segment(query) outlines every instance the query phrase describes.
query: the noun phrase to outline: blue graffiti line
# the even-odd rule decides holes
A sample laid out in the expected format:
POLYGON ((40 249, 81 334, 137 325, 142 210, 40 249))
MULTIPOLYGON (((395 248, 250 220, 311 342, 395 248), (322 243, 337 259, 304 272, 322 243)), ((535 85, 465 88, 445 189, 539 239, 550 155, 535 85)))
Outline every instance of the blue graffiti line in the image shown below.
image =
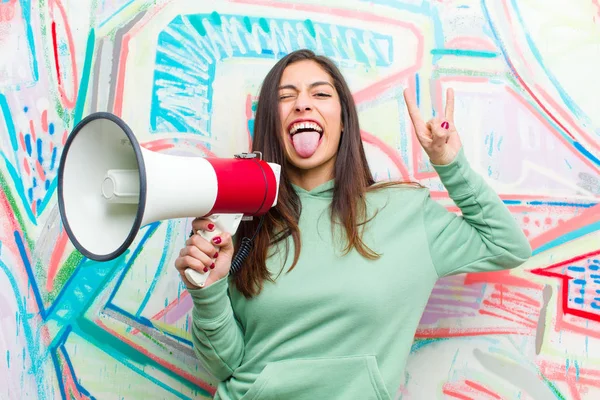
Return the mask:
MULTIPOLYGON (((107 283, 112 281, 118 273, 120 276, 105 307, 152 329, 156 329, 152 322, 142 317, 137 317, 130 314, 118 307, 114 306, 111 302, 122 284, 124 278, 147 241, 157 230, 159 223, 148 224, 146 231, 127 262, 124 261, 125 254, 120 257, 110 261, 99 263, 85 258, 81 261, 63 287, 44 317, 46 322, 55 321, 61 328, 47 348, 55 358, 54 353, 64 344, 70 332, 75 332, 90 337, 83 332, 80 324, 90 324, 82 318, 107 283)), ((108 350, 101 343, 97 343, 100 348, 110 354, 129 368, 174 394, 185 397, 180 393, 151 377, 133 364, 119 356, 118 351, 108 350)), ((180 342, 192 347, 192 342, 170 334, 169 336, 180 342)), ((165 369, 157 364, 156 368, 165 369)), ((85 389, 78 387, 84 393, 85 389)), ((155 364, 154 360, 148 362, 155 364)), ((165 373, 171 373, 167 369, 165 373)), ((93 339, 89 341, 96 343, 93 339)))
POLYGON ((391 8, 403 10, 422 15, 429 16, 431 11, 431 7, 430 0, 423 0, 419 5, 414 2, 406 2, 399 0, 360 0, 361 2, 389 7, 391 8))
POLYGON ((14 123, 6 97, 0 92, 0 110, 3 116, 7 131, 11 144, 13 150, 16 151, 18 150, 18 143, 16 135, 16 131, 14 123))
POLYGON ((213 90, 217 62, 231 58, 249 58, 276 59, 298 46, 312 49, 330 57, 342 64, 357 64, 391 66, 394 58, 391 36, 352 27, 338 26, 317 22, 282 19, 270 19, 214 14, 178 16, 158 35, 150 118, 150 129, 154 132, 191 132, 210 137, 213 90), (371 54, 364 52, 368 46, 371 54))
POLYGON ((25 193, 25 189, 21 178, 19 173, 15 169, 11 162, 7 158, 4 152, 0 152, 5 162, 6 168, 12 180, 17 192, 18 197, 21 199, 23 206, 30 221, 33 225, 37 225, 37 220, 33 214, 31 207, 29 206, 29 202, 25 193))
POLYGON ((570 97, 554 75, 546 66, 543 60, 543 58, 538 48, 531 37, 529 30, 523 19, 519 6, 515 0, 511 0, 511 4, 516 14, 518 20, 524 32, 527 43, 532 53, 542 69, 557 91, 565 104, 568 108, 577 118, 586 122, 586 124, 591 124, 591 120, 575 103, 571 97, 570 97))
POLYGON ((137 319, 142 313, 150 299, 158 282, 160 276, 165 267, 166 258, 169 252, 169 246, 173 231, 173 225, 170 220, 167 225, 167 230, 165 234, 167 241, 163 247, 163 250, 151 284, 146 293, 144 298, 140 304, 140 305, 135 315, 137 319))
POLYGON ((140 324, 141 325, 166 335, 175 340, 179 342, 187 345, 191 348, 193 348, 193 343, 188 340, 156 327, 151 320, 144 317, 136 316, 117 306, 112 303, 108 303, 110 304, 106 304, 105 309, 110 310, 140 324))
POLYGON ((149 239, 156 231, 161 223, 159 222, 155 222, 147 225, 147 230, 137 246, 136 247, 124 268, 111 293, 107 301, 107 305, 112 304, 113 300, 121 286, 128 272, 132 266, 134 262, 142 251, 145 244, 149 239))
MULTIPOLYGON (((156 283, 160 274, 160 271, 156 273, 153 281, 141 305, 135 315, 128 312, 115 305, 113 301, 134 262, 139 255, 144 245, 157 230, 160 224, 159 221, 148 225, 148 230, 143 237, 131 256, 129 260, 123 269, 121 274, 114 287, 105 306, 105 308, 113 311, 144 326, 158 331, 165 334, 182 343, 192 346, 191 342, 181 337, 174 335, 155 326, 151 321, 144 317, 140 317, 142 312, 150 298, 156 283)), ((166 248, 169 246, 165 246, 158 269, 161 270, 164 267, 166 258, 166 248)), ((169 237, 171 231, 169 227, 166 236, 169 237)))
MULTIPOLYGON (((583 148, 583 146, 568 135, 567 135, 565 131, 553 121, 547 113, 542 110, 540 110, 539 105, 534 103, 533 106, 537 109, 539 113, 556 131, 560 133, 564 140, 566 141, 577 150, 585 157, 596 164, 600 166, 600 159, 599 159, 583 148)), ((489 11, 486 5, 486 0, 481 0, 483 13, 488 23, 495 41, 501 50, 503 56, 506 61, 507 66, 514 75, 518 77, 518 73, 510 61, 510 58, 502 40, 492 21, 489 11)), ((541 61, 539 58, 538 61, 541 65, 541 61)), ((556 90, 560 90, 558 86, 556 90)))
POLYGON ((576 203, 572 202, 552 201, 546 201, 534 200, 530 201, 516 200, 502 200, 507 205, 521 205, 540 206, 561 207, 586 208, 590 208, 595 206, 599 204, 599 202, 584 202, 576 203))
POLYGON ((61 326, 61 329, 50 345, 55 346, 63 332, 70 329, 77 319, 85 314, 96 298, 106 285, 117 274, 124 268, 123 257, 118 258, 110 261, 100 263, 87 259, 83 259, 76 268, 63 287, 48 311, 47 322, 52 321, 56 321, 58 326, 61 326))
POLYGON ((88 90, 90 78, 92 75, 91 71, 95 45, 95 30, 91 29, 88 35, 86 46, 85 56, 83 68, 82 70, 80 86, 77 95, 77 99, 74 110, 73 123, 75 125, 81 121, 84 110, 84 106, 88 90))
POLYGON ((98 28, 101 28, 107 23, 115 16, 120 14, 126 7, 133 3, 134 0, 130 0, 128 1, 122 5, 120 7, 107 17, 99 24, 98 28))
POLYGON ((40 316, 45 320, 47 313, 44 306, 36 279, 34 275, 30 261, 26 251, 24 243, 20 233, 16 231, 14 233, 14 238, 21 258, 29 280, 31 289, 33 293, 36 302, 36 306, 40 311, 40 316))
POLYGON ((67 395, 64 380, 65 371, 61 368, 58 357, 59 351, 62 355, 67 365, 70 374, 73 378, 73 381, 78 391, 91 399, 95 399, 79 382, 76 378, 76 374, 66 348, 64 347, 64 343, 66 343, 67 338, 71 331, 70 326, 61 336, 59 340, 60 345, 56 347, 51 348, 51 357, 57 376, 57 380, 62 399, 67 399, 72 396, 67 395))
POLYGON ((20 293, 18 284, 10 269, 0 259, 0 269, 6 276, 14 292, 14 298, 17 304, 17 316, 21 316, 20 320, 23 326, 23 331, 28 348, 31 361, 31 374, 35 377, 38 393, 38 399, 47 399, 44 389, 44 375, 41 369, 40 346, 40 334, 34 335, 28 320, 30 319, 26 306, 24 302, 27 297, 20 293))
MULTIPOLYGON (((121 273, 117 289, 124 277, 143 246, 156 229, 158 223, 150 224, 136 248, 133 255, 127 263, 123 262, 127 253, 122 254, 121 256, 107 262, 98 262, 84 258, 75 269, 48 310, 47 321, 54 320, 59 322, 63 330, 75 323, 76 319, 85 313, 100 292, 117 274, 121 273)), ((116 292, 116 287, 108 299, 109 304, 116 292)))
MULTIPOLYGON (((441 19, 437 7, 433 6, 430 0, 424 0, 418 5, 413 2, 407 2, 400 0, 359 0, 366 3, 380 5, 387 7, 406 11, 428 17, 428 23, 433 23, 433 41, 434 47, 442 50, 445 43, 445 36, 441 19)), ((433 54, 433 64, 436 64, 443 54, 433 54)))
POLYGON ((486 58, 495 58, 499 56, 499 54, 495 52, 489 51, 474 50, 456 49, 432 49, 430 54, 437 55, 449 55, 465 57, 486 58))
POLYGON ((600 230, 600 221, 583 227, 579 229, 574 230, 551 241, 545 244, 534 250, 531 254, 536 255, 545 251, 555 248, 568 242, 584 236, 594 232, 600 230))
MULTIPOLYGON (((30 221, 35 225, 37 225, 37 221, 32 211, 30 203, 27 199, 26 191, 24 187, 19 162, 15 167, 8 158, 5 152, 0 152, 5 163, 8 172, 14 184, 14 186, 30 221)), ((14 123, 6 97, 0 93, 0 110, 4 118, 5 123, 8 135, 10 139, 12 148, 16 154, 18 150, 18 144, 17 135, 14 123)), ((30 197, 33 197, 33 190, 30 188, 30 197)), ((28 152, 31 154, 30 141, 28 152)), ((18 158, 15 153, 15 158, 18 159, 18 158)))
MULTIPOLYGON (((110 345, 111 336, 100 327, 85 319, 78 319, 77 323, 63 332, 58 340, 52 346, 52 360, 58 375, 61 370, 57 354, 60 350, 67 361, 68 368, 75 378, 74 369, 64 345, 70 333, 73 332, 94 346, 141 376, 180 398, 185 399, 189 398, 166 384, 145 372, 143 368, 138 367, 135 363, 129 360, 120 352, 115 347, 110 345)), ((167 374, 179 378, 173 372, 158 364, 147 356, 140 353, 134 357, 138 362, 144 365, 152 365, 161 370, 167 374)), ((76 386, 81 393, 93 398, 89 392, 81 385, 76 380, 76 386)), ((59 378, 60 390, 63 399, 67 399, 61 375, 59 378)), ((203 394, 207 394, 205 390, 187 382, 183 383, 196 390, 200 390, 203 394)))
POLYGON ((146 372, 144 367, 151 366, 174 379, 179 381, 185 386, 199 392, 203 395, 208 395, 206 390, 191 382, 182 378, 171 370, 152 359, 147 355, 135 349, 130 350, 133 352, 127 354, 123 354, 115 343, 120 340, 101 327, 86 319, 79 319, 77 325, 73 327, 73 332, 80 336, 88 342, 96 347, 141 376, 180 398, 189 398, 160 380, 152 376, 146 372))
POLYGON ((22 16, 25 28, 27 40, 27 44, 29 49, 30 62, 30 66, 32 73, 34 82, 38 82, 39 78, 38 62, 36 56, 34 35, 32 26, 31 21, 31 0, 21 0, 22 16))

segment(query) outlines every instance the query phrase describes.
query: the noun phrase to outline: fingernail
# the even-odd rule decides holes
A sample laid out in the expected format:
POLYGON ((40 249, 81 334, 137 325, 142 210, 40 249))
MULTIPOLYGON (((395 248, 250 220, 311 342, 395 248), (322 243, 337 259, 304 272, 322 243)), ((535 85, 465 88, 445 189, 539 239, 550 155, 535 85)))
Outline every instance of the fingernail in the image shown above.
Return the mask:
POLYGON ((217 258, 219 253, 217 252, 216 252, 213 257, 213 258, 217 258))
POLYGON ((210 269, 214 269, 215 267, 215 263, 212 263, 210 267, 210 269))
POLYGON ((442 122, 441 127, 444 129, 449 129, 449 123, 447 121, 443 121, 445 122, 442 122))
POLYGON ((221 239, 221 238, 217 236, 218 237, 213 238, 214 243, 216 244, 220 244, 222 240, 221 239))
POLYGON ((211 223, 211 224, 208 225, 208 229, 212 231, 214 229, 215 225, 211 223))
POLYGON ((206 273, 206 271, 207 273, 209 269, 207 268, 209 267, 204 267, 203 271, 206 273))

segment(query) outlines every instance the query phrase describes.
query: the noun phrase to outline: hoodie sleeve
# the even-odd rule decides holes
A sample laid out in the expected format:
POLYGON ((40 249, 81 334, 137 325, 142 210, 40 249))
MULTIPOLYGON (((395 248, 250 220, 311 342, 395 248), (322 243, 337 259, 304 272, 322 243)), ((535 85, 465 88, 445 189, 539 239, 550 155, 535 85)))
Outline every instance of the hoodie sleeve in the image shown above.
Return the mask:
POLYGON ((493 271, 514 268, 525 262, 531 255, 531 248, 527 239, 512 215, 494 190, 470 167, 462 149, 454 160, 445 166, 433 165, 450 196, 461 211, 462 217, 452 213, 431 198, 428 193, 423 202, 423 218, 432 260, 439 277, 461 273, 493 271))
POLYGON ((226 380, 241 363, 244 352, 243 334, 234 313, 228 292, 228 278, 223 278, 205 288, 193 289, 188 290, 193 300, 194 305, 192 313, 192 339, 196 354, 204 367, 214 376, 221 381, 226 380))

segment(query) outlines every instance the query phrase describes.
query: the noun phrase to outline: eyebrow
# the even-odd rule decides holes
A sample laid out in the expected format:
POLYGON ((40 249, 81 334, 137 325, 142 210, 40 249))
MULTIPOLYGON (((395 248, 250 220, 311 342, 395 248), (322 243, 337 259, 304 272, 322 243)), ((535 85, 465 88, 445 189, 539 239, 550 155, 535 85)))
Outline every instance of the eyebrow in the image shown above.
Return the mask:
MULTIPOLYGON (((335 89, 333 85, 329 82, 325 81, 318 81, 311 83, 308 88, 312 88, 323 85, 328 85, 333 88, 335 89)), ((288 85, 283 85, 279 86, 278 90, 288 89, 292 89, 298 91, 298 88, 292 84, 286 84, 288 85)))

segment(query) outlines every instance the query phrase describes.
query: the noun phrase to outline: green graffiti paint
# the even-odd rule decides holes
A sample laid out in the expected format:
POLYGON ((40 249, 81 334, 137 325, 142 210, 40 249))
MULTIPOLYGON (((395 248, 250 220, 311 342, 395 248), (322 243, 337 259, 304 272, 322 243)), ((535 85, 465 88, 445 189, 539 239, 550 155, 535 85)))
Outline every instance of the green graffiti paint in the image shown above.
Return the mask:
POLYGON ((252 32, 252 24, 249 18, 247 16, 243 18, 243 21, 245 29, 250 33, 252 32))
POLYGON ((95 45, 95 32, 92 28, 89 33, 86 46, 84 63, 79 90, 75 107, 74 124, 77 124, 82 118, 83 111, 87 95, 90 78, 95 45))
POLYGON ((270 33, 270 27, 266 19, 264 18, 260 18, 259 21, 259 25, 264 32, 266 33, 270 33))
MULTIPOLYGON (((0 173, 0 187, 5 195, 11 211, 16 219, 19 226, 24 227, 26 226, 21 213, 20 212, 15 198, 12 194, 9 186, 1 170, 0 173)), ((34 245, 34 243, 29 237, 25 230, 23 230, 25 244, 26 243, 31 249, 34 245)))
POLYGON ((116 359, 122 361, 127 360, 128 364, 136 364, 142 369, 148 365, 159 370, 189 388, 198 392, 203 396, 211 395, 207 391, 197 386, 193 383, 183 378, 168 368, 158 363, 150 357, 134 348, 124 341, 101 328, 93 322, 85 318, 78 318, 77 325, 73 330, 76 333, 80 334, 88 341, 116 359))
POLYGON ((192 15, 187 17, 190 23, 198 33, 200 35, 204 37, 207 33, 203 23, 205 19, 200 16, 192 15))
POLYGON ((141 334, 151 341, 156 345, 163 349, 163 350, 168 351, 168 348, 162 343, 150 335, 144 332, 141 332, 141 334))
POLYGON ((566 398, 559 390, 554 384, 552 381, 548 380, 545 376, 540 374, 542 378, 556 397, 559 400, 566 400, 566 398))
POLYGON ((210 21, 212 25, 217 26, 221 26, 222 24, 221 17, 219 13, 215 11, 216 12, 211 13, 210 17, 210 21))
POLYGON ((76 268, 83 258, 83 255, 77 251, 73 251, 67 258, 59 270, 55 278, 52 292, 48 293, 43 296, 44 303, 47 304, 54 302, 54 301, 68 280, 72 275, 76 268))
POLYGON ((316 32, 314 26, 314 25, 310 19, 308 19, 304 21, 304 24, 306 28, 310 35, 314 38, 316 38, 316 32))

